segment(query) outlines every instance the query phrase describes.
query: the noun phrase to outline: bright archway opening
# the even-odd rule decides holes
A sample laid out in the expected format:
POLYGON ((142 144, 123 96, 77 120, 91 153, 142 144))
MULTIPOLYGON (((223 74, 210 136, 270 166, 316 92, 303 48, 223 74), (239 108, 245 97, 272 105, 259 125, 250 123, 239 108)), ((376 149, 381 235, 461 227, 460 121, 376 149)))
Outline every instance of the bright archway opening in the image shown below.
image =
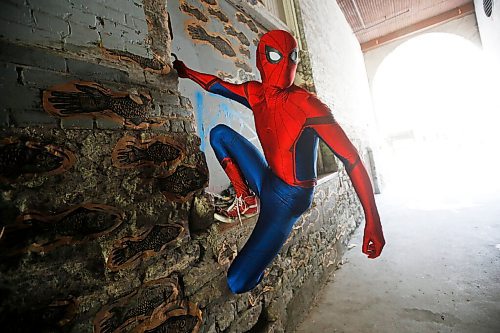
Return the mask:
POLYGON ((415 205, 440 208, 471 203, 479 196, 488 195, 499 188, 500 134, 500 91, 497 77, 489 69, 487 59, 479 48, 462 37, 444 33, 429 33, 411 39, 402 44, 386 57, 379 67, 373 81, 373 96, 376 115, 383 142, 381 171, 387 189, 401 193, 412 200, 415 205))

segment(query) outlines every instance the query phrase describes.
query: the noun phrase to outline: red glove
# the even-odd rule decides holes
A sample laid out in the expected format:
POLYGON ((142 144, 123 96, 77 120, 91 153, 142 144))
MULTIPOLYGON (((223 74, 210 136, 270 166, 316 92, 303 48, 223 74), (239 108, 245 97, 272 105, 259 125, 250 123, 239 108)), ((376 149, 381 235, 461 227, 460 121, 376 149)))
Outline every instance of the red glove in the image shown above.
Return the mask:
POLYGON ((176 59, 173 63, 173 68, 177 71, 178 75, 178 77, 183 78, 188 78, 187 70, 188 70, 187 66, 181 61, 176 59))
POLYGON ((365 225, 363 241, 362 252, 369 256, 367 257, 373 259, 380 255, 385 244, 385 240, 383 234, 382 228, 380 223, 368 223, 365 225))

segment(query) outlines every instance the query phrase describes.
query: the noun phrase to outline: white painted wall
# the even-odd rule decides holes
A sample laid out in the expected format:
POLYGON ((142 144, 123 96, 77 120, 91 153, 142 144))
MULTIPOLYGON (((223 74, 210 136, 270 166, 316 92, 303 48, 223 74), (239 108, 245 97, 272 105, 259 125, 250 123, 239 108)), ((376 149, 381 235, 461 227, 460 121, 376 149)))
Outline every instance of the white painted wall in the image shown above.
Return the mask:
POLYGON ((321 100, 331 107, 336 118, 349 135, 351 139, 365 146, 369 144, 370 126, 373 122, 373 114, 370 93, 365 69, 363 55, 358 42, 336 1, 303 0, 300 3, 305 33, 309 50, 314 80, 318 96, 321 100))
POLYGON ((483 45, 484 51, 488 53, 492 59, 494 59, 497 64, 500 64, 500 0, 493 0, 493 11, 491 16, 487 17, 483 9, 483 0, 474 0, 475 7, 476 11, 476 16, 478 24, 480 34, 483 45))

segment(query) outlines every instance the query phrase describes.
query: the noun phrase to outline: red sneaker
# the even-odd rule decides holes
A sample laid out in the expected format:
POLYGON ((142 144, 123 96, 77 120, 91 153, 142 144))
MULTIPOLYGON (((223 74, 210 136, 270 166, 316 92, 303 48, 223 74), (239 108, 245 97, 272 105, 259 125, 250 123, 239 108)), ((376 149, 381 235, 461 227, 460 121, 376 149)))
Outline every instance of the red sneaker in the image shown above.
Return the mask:
POLYGON ((214 214, 215 219, 225 223, 231 223, 235 219, 239 219, 241 223, 242 218, 246 219, 254 216, 259 213, 257 198, 254 194, 246 197, 237 196, 231 205, 227 209, 222 209, 218 212, 214 214))

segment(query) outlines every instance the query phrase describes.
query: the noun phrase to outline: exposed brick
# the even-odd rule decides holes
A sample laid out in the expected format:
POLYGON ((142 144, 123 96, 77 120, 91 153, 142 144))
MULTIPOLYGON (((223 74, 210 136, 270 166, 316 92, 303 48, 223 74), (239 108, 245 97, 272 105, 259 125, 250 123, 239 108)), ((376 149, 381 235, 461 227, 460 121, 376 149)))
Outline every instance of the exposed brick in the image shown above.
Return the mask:
POLYGON ((162 94, 161 94, 158 100, 167 105, 173 105, 177 106, 181 105, 181 102, 178 95, 164 93, 162 94))
POLYGON ((169 120, 167 120, 163 126, 160 126, 151 128, 151 131, 161 133, 172 132, 171 127, 171 121, 169 120))
POLYGON ((0 42, 0 61, 12 62, 12 63, 31 66, 63 72, 66 70, 65 59, 55 54, 48 51, 33 47, 29 47, 31 48, 16 45, 11 43, 0 42))
POLYGON ((131 18, 132 23, 131 26, 135 28, 133 29, 137 29, 142 32, 148 32, 148 27, 147 22, 145 19, 141 19, 133 17, 134 18, 131 18))
POLYGON ((92 81, 111 81, 123 83, 132 83, 127 73, 124 71, 119 70, 79 60, 71 59, 67 59, 67 63, 68 69, 71 74, 80 78, 80 79, 92 81))
POLYGON ((62 49, 62 44, 59 36, 55 35, 51 32, 16 23, 0 20, 0 37, 7 40, 12 41, 18 41, 24 44, 33 44, 47 46, 57 49, 62 49))
POLYGON ((70 24, 71 29, 71 33, 65 38, 65 43, 69 44, 86 46, 97 45, 99 42, 99 35, 97 31, 93 29, 91 29, 88 25, 84 25, 71 21, 70 24))
POLYGON ((77 4, 75 8, 79 9, 85 13, 95 15, 109 20, 118 23, 123 23, 123 12, 119 11, 120 7, 113 9, 107 7, 102 4, 97 2, 94 0, 88 0, 77 4))
POLYGON ((65 73, 50 71, 34 68, 23 68, 23 73, 24 83, 28 86, 42 89, 46 89, 52 86, 61 84, 78 79, 76 76, 72 76, 65 73))
POLYGON ((9 69, 9 79, 2 82, 0 98, 0 104, 4 114, 1 118, 5 121, 6 117, 5 113, 10 112, 10 120, 13 125, 21 127, 42 125, 47 126, 54 127, 58 126, 58 119, 51 116, 42 109, 41 93, 39 89, 33 88, 25 84, 24 67, 21 72, 22 78, 21 83, 18 82, 18 73, 13 65, 9 64, 3 68, 9 69), (15 71, 16 77, 12 76, 12 71, 15 71))
MULTIPOLYGON (((16 83, 18 75, 16 70, 16 66, 10 63, 8 63, 0 62, 0 77, 2 78, 0 81, 0 87, 2 87, 5 85, 12 84, 16 83)), ((3 53, 3 49, 0 49, 0 57, 1 57, 3 53)), ((4 95, 2 90, 2 94, 0 94, 0 96, 4 95)))
POLYGON ((96 0, 107 8, 112 9, 117 9, 125 13, 130 16, 134 16, 135 17, 144 19, 144 13, 143 6, 141 1, 121 0, 96 0))
POLYGON ((61 128, 64 129, 93 129, 94 120, 92 118, 88 117, 72 117, 70 118, 62 118, 61 121, 61 128))
POLYGON ((191 101, 189 98, 182 96, 180 96, 180 102, 181 106, 186 108, 191 109, 193 108, 191 101))
POLYGON ((144 77, 147 84, 158 87, 162 87, 162 89, 173 89, 171 90, 177 89, 178 81, 176 80, 174 75, 160 75, 152 73, 145 71, 144 73, 144 77))
MULTIPOLYGON (((74 4, 67 1, 53 0, 46 0, 42 1, 38 0, 39 1, 30 1, 29 6, 35 13, 36 18, 36 13, 41 12, 48 14, 51 14, 60 18, 63 18, 71 14, 77 13, 76 12, 74 4)), ((78 16, 79 16, 83 13, 80 12, 78 16)))
POLYGON ((7 83, 2 86, 2 92, 0 95, 0 106, 11 109, 15 111, 20 110, 28 109, 41 110, 41 95, 39 90, 28 87, 24 85, 20 85, 16 81, 7 83))
POLYGON ((124 46, 125 50, 136 55, 149 58, 150 56, 148 49, 144 42, 140 42, 136 40, 129 40, 125 38, 124 42, 124 46))
POLYGON ((22 5, 24 6, 15 5, 11 3, 2 1, 1 9, 0 14, 0 21, 5 21, 17 23, 23 25, 32 25, 33 23, 31 16, 29 7, 22 5))
POLYGON ((64 36, 69 35, 69 29, 68 22, 60 18, 53 15, 41 12, 33 13, 33 15, 35 18, 35 28, 44 30, 48 31, 54 34, 54 39, 60 39, 64 36))
POLYGON ((195 132, 195 128, 192 121, 190 121, 184 120, 184 125, 186 132, 190 133, 194 133, 195 132))
POLYGON ((12 124, 18 127, 23 127, 40 126, 53 128, 59 126, 59 119, 51 116, 45 112, 41 110, 27 109, 19 109, 15 110, 11 110, 11 116, 12 124))
POLYGON ((96 120, 96 124, 97 128, 102 129, 113 129, 111 130, 118 129, 123 129, 123 124, 118 123, 118 122, 107 119, 101 118, 96 120))
POLYGON ((0 128, 4 128, 9 127, 10 122, 9 121, 9 110, 6 108, 1 108, 0 111, 0 128))
MULTIPOLYGON (((69 19, 70 23, 76 23, 83 26, 90 27, 95 27, 96 25, 97 20, 96 19, 96 15, 79 11, 75 14, 70 17, 69 19)), ((72 10, 75 11, 75 9, 72 10)))
POLYGON ((184 132, 184 124, 182 120, 174 119, 172 119, 170 120, 171 124, 171 131, 174 132, 184 132))
POLYGON ((193 111, 191 110, 179 107, 173 107, 169 105, 162 105, 162 116, 174 116, 185 117, 189 117, 193 116, 193 111))

